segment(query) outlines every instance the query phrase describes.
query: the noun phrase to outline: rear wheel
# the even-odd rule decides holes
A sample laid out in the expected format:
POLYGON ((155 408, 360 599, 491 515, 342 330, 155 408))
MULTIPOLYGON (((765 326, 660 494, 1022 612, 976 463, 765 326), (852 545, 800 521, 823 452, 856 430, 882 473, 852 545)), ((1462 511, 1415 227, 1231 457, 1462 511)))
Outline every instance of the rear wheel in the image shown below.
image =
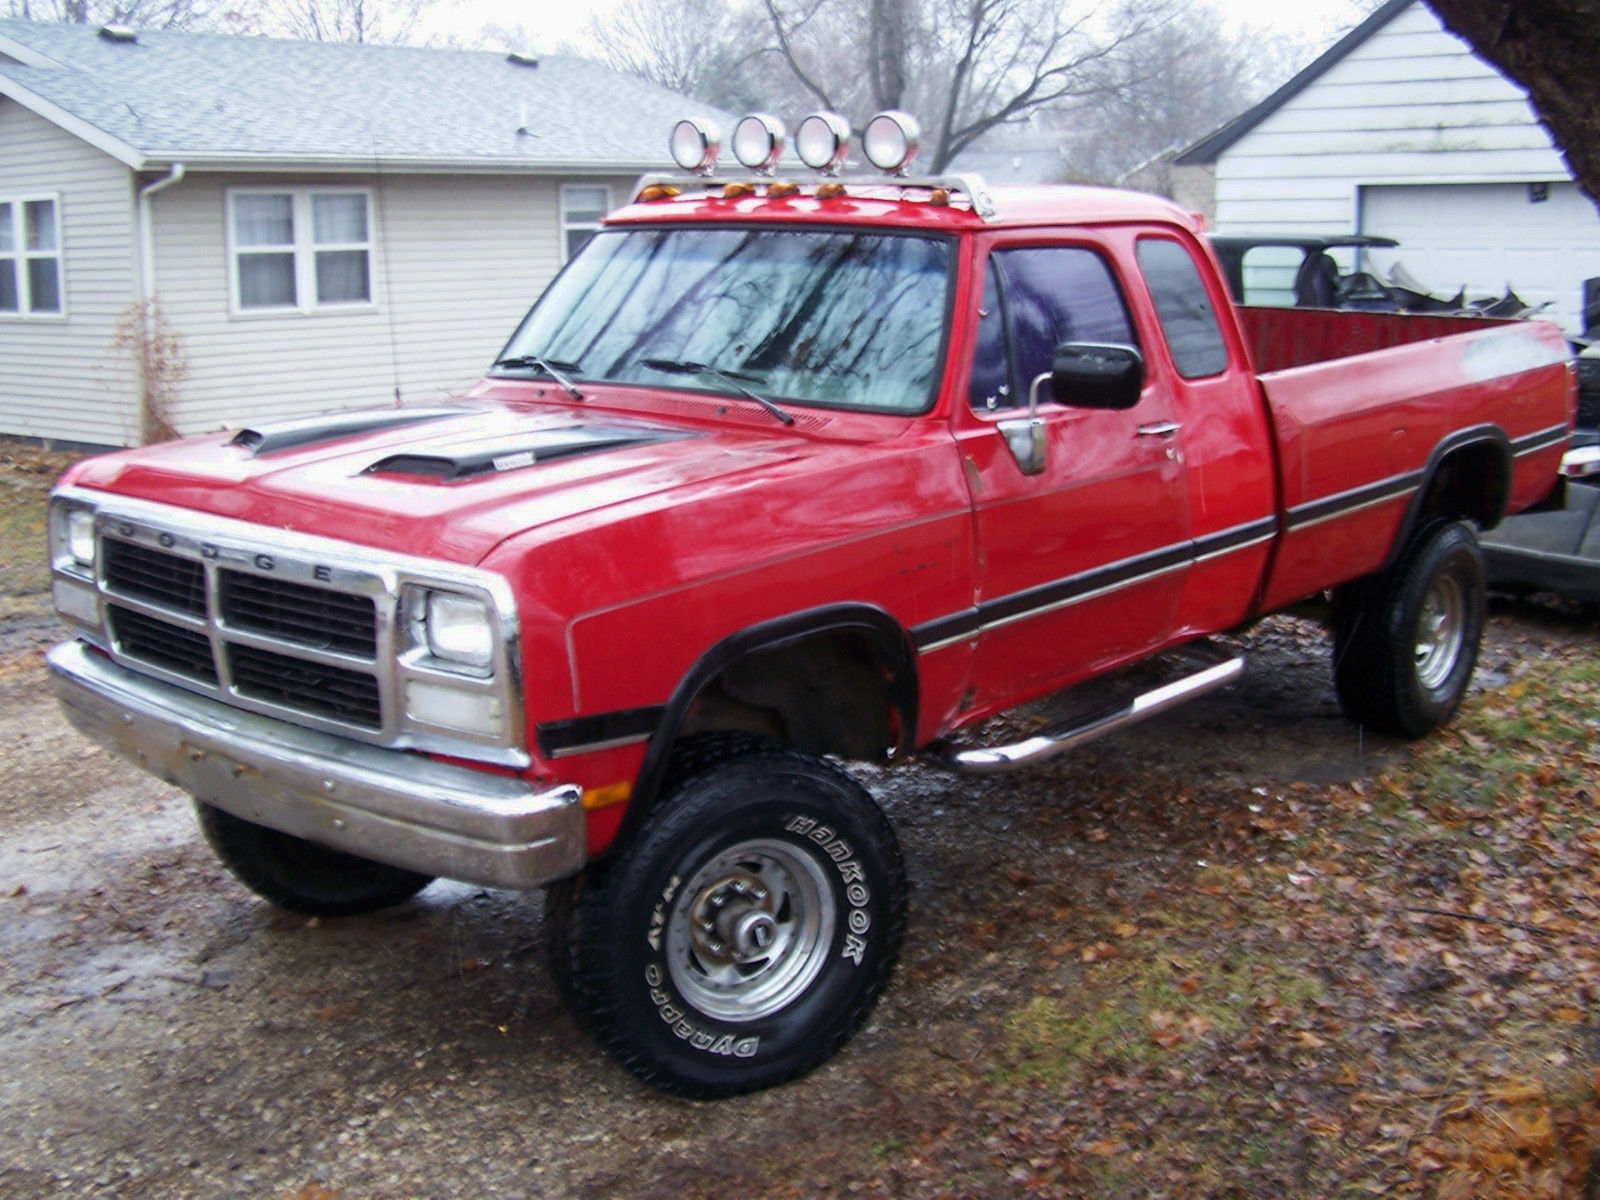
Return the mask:
POLYGON ((602 1045, 641 1079, 671 1093, 696 1097, 724 1096, 771 1086, 810 1071, 833 1054, 863 1022, 891 973, 903 931, 907 888, 895 834, 868 794, 844 772, 820 759, 785 749, 767 748, 717 765, 681 783, 615 858, 592 869, 573 901, 568 946, 578 996, 602 1045))
POLYGON ((1475 531, 1469 523, 1460 521, 1435 524, 1417 534, 1393 569, 1354 586, 1343 598, 1335 630, 1334 674, 1338 694, 1347 715, 1370 728, 1400 737, 1417 738, 1429 733, 1453 715, 1467 691, 1475 667, 1485 616, 1485 569, 1475 531))
POLYGON ((235 877, 261 897, 284 909, 315 916, 342 916, 374 911, 403 902, 431 883, 434 877, 358 857, 244 820, 215 807, 197 801, 197 818, 206 840, 235 877))

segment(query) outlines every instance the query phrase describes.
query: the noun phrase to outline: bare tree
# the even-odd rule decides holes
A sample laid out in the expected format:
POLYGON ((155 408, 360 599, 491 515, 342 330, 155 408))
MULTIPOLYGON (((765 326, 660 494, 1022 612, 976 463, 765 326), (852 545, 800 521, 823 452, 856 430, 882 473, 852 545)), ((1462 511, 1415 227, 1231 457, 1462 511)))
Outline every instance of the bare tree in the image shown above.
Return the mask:
POLYGON ((1472 44, 1478 54, 1522 86, 1560 148, 1581 188, 1600 207, 1600 0, 1429 0, 1430 6, 1448 27, 1472 44))
POLYGON ((727 36, 733 14, 727 0, 674 0, 670 4, 651 0, 631 0, 606 19, 590 18, 588 36, 600 47, 602 60, 617 70, 630 73, 686 95, 699 96, 706 87, 717 44, 727 36))
POLYGON ((437 0, 274 0, 261 9, 261 31, 267 33, 306 41, 393 44, 407 42, 415 32, 421 18, 437 0))
POLYGON ((1113 28, 1141 27, 1139 36, 1127 37, 1104 68, 1107 87, 1094 103, 1053 118, 1068 146, 1075 177, 1103 182, 1119 182, 1133 169, 1140 168, 1141 186, 1171 194, 1170 166, 1162 156, 1192 142, 1244 110, 1291 73, 1295 47, 1271 35, 1249 31, 1233 32, 1217 7, 1202 3, 1167 12, 1157 22, 1146 21, 1137 0, 1126 0, 1110 17, 1113 28))
POLYGON ((6 15, 42 22, 87 25, 124 25, 136 28, 163 29, 213 28, 229 25, 234 14, 224 4, 203 0, 9 0, 5 7, 6 15))
POLYGON ((1093 5, 1053 0, 762 0, 776 52, 813 101, 859 121, 876 108, 904 107, 920 115, 930 136, 929 167, 937 173, 971 144, 999 127, 1022 123, 1040 111, 1104 96, 1115 81, 1109 65, 1120 47, 1162 18, 1172 0, 1147 0, 1114 28, 1095 23, 1093 5))

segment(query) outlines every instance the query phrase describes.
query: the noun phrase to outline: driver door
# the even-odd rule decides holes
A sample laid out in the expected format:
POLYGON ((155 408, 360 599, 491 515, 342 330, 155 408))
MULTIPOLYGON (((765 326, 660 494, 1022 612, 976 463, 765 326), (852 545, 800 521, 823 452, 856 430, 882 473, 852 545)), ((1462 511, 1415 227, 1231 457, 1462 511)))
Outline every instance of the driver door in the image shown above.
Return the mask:
POLYGON ((1039 416, 1044 423, 1045 459, 1041 472, 1029 475, 1003 434, 1005 423, 1027 418, 1029 388, 1034 378, 1050 370, 1053 348, 1064 341, 1140 346, 1140 337, 1107 247, 1081 244, 999 244, 987 255, 969 397, 958 434, 974 504, 978 549, 980 633, 973 664, 971 706, 988 710, 1051 690, 1148 651, 1171 635, 1189 559, 1187 498, 1183 483, 1181 447, 1171 391, 1148 367, 1137 405, 1121 412, 1057 404, 1048 382, 1039 387, 1039 416))

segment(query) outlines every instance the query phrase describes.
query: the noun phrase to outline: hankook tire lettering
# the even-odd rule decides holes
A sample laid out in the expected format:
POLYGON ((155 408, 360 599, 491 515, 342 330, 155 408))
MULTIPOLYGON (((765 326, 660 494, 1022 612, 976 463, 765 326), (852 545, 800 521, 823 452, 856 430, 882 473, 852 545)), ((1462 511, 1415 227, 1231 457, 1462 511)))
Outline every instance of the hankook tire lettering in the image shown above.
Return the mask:
POLYGON ((871 927, 871 916, 867 909, 872 895, 865 883, 865 872, 849 844, 838 837, 830 827, 818 824, 812 817, 792 816, 785 824, 786 831, 802 836, 819 845, 833 862, 845 886, 845 900, 850 907, 845 919, 848 930, 840 954, 858 966, 862 965, 867 946, 864 937, 871 927))

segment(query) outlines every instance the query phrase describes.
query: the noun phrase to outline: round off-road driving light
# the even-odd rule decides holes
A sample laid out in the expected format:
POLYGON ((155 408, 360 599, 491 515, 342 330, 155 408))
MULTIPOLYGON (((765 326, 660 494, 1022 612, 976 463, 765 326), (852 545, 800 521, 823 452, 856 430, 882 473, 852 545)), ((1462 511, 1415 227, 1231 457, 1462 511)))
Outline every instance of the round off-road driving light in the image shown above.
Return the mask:
POLYGON ((900 111, 890 110, 875 115, 866 125, 862 139, 862 149, 869 161, 881 170, 896 174, 904 174, 918 152, 920 145, 920 127, 914 116, 900 111))
POLYGON ((848 154, 850 146, 850 129, 847 121, 836 113, 818 112, 806 117, 798 126, 795 137, 795 149, 802 162, 808 167, 830 175, 838 174, 848 154))
POLYGON ((682 170, 708 175, 713 171, 720 149, 720 132, 713 123, 687 118, 675 123, 670 138, 670 148, 673 159, 682 170))
POLYGON ((736 124, 732 138, 732 147, 735 157, 743 166, 763 174, 772 172, 782 154, 785 141, 785 132, 781 123, 769 114, 758 113, 745 116, 736 124))

